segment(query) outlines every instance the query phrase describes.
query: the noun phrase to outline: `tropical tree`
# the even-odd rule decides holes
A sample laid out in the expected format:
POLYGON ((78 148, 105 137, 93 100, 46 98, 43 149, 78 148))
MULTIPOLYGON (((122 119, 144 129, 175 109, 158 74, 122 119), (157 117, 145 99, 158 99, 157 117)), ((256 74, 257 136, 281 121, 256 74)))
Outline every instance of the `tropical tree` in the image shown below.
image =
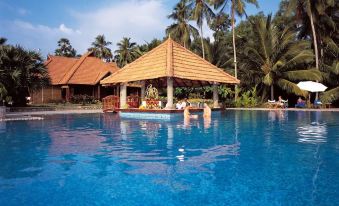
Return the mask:
POLYGON ((6 99, 6 97, 11 97, 16 105, 21 105, 26 103, 25 98, 31 91, 42 87, 43 85, 47 85, 49 82, 49 77, 48 72, 43 62, 43 60, 40 54, 34 51, 26 50, 19 46, 5 45, 0 45, 0 95, 2 100, 6 99))
POLYGON ((106 39, 104 35, 99 35, 94 39, 96 40, 92 43, 92 47, 88 49, 88 51, 94 52, 94 55, 99 58, 108 62, 111 61, 112 57, 112 53, 110 48, 107 47, 112 44, 112 42, 106 41, 106 39))
POLYGON ((0 46, 5 44, 7 40, 6 38, 0 37, 0 46))
MULTIPOLYGON (((221 11, 224 10, 229 2, 230 1, 231 1, 231 16, 232 34, 233 54, 234 69, 234 73, 236 78, 238 77, 237 72, 237 60, 235 31, 235 14, 236 14, 241 17, 242 16, 247 13, 245 11, 246 3, 254 4, 257 8, 258 7, 258 3, 257 0, 215 0, 211 1, 215 8, 221 8, 221 11)), ((235 94, 235 100, 237 97, 237 91, 235 94)))
POLYGON ((163 42, 160 40, 155 38, 153 39, 149 42, 147 42, 144 44, 138 46, 139 51, 140 49, 141 54, 143 54, 150 51, 161 44, 163 42))
POLYGON ((196 38, 200 35, 197 29, 189 23, 191 12, 191 11, 187 4, 187 0, 181 0, 174 8, 173 12, 167 17, 171 19, 172 19, 176 22, 167 27, 166 32, 167 36, 169 36, 184 46, 185 48, 190 46, 191 41, 191 37, 196 38))
POLYGON ((136 43, 130 41, 131 38, 124 37, 117 45, 118 49, 116 50, 115 51, 115 58, 114 58, 117 63, 119 67, 122 67, 138 58, 141 54, 140 50, 138 48, 136 43))
POLYGON ((258 84, 263 93, 262 97, 265 98, 270 90, 272 101, 274 98, 274 87, 277 87, 288 93, 305 96, 305 92, 299 89, 295 82, 297 81, 306 80, 320 81, 322 79, 321 74, 317 69, 308 68, 308 64, 312 63, 314 59, 314 56, 308 41, 304 40, 297 41, 296 34, 297 35, 293 28, 287 27, 281 31, 278 26, 272 23, 271 14, 267 17, 259 16, 253 19, 251 23, 253 32, 242 55, 240 57, 242 60, 240 64, 241 72, 248 75, 242 75, 244 83, 252 82, 252 85, 258 84), (253 79, 257 80, 260 79, 260 82, 253 82, 253 79))
POLYGON ((189 6, 192 10, 191 17, 192 20, 195 20, 200 30, 200 37, 201 41, 202 55, 205 60, 205 51, 204 42, 203 31, 202 27, 205 19, 209 25, 211 20, 215 17, 215 15, 213 11, 210 7, 208 3, 209 3, 209 1, 203 0, 191 0, 188 2, 190 2, 189 6))
POLYGON ((332 87, 333 84, 333 88, 325 92, 324 93, 321 99, 325 102, 334 102, 335 100, 339 100, 339 62, 338 60, 334 62, 333 65, 329 66, 326 67, 326 71, 325 82, 329 83, 332 87))
MULTIPOLYGON (((317 36, 317 26, 321 16, 325 15, 325 10, 329 7, 333 7, 335 3, 335 1, 331 0, 327 1, 319 0, 290 0, 289 3, 288 14, 292 13, 293 10, 297 17, 297 18, 301 20, 302 29, 300 33, 301 35, 305 35, 305 31, 307 31, 309 26, 311 27, 311 30, 313 42, 315 57, 316 68, 319 69, 319 57, 318 42, 319 38, 317 36)), ((325 20, 330 21, 330 17, 325 20)), ((332 24, 335 22, 331 23, 332 24)))
POLYGON ((61 38, 58 42, 58 47, 55 51, 55 55, 57 56, 74 57, 76 56, 76 51, 72 46, 70 42, 67 38, 61 38))

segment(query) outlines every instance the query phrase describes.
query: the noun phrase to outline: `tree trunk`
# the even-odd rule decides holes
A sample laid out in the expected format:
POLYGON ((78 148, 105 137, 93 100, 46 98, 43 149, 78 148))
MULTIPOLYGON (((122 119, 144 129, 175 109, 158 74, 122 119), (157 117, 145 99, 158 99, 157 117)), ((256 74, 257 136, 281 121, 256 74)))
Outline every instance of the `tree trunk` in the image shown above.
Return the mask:
MULTIPOLYGON (((237 62, 236 53, 235 36, 235 15, 234 0, 232 0, 232 35, 233 45, 234 61, 235 77, 236 79, 237 77, 237 62)), ((235 100, 237 99, 238 95, 237 90, 238 86, 236 84, 235 87, 235 100)))
POLYGON ((319 63, 318 50, 317 39, 315 29, 313 18, 313 14, 311 12, 310 14, 311 27, 312 29, 313 41, 315 53, 316 65, 316 69, 320 70, 319 69, 319 63))
POLYGON ((274 99, 274 88, 273 83, 270 87, 271 93, 271 101, 275 100, 274 99))
MULTIPOLYGON (((316 69, 319 70, 319 61, 318 50, 317 39, 315 29, 313 18, 313 15, 311 11, 310 14, 310 18, 312 31, 313 39, 314 48, 316 63, 316 69)), ((316 92, 316 99, 318 99, 318 92, 316 92)))
POLYGON ((204 43, 203 37, 203 33, 202 24, 200 27, 201 38, 201 42, 202 50, 203 59, 205 59, 204 43))

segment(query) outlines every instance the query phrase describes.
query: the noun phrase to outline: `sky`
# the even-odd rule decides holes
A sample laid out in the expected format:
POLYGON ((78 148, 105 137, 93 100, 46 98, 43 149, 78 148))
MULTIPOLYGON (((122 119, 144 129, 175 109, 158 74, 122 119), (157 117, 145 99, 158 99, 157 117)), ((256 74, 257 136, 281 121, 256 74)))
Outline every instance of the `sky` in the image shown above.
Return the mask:
MULTIPOLYGON (((141 44, 146 42, 150 42, 153 38, 163 38, 165 35, 165 28, 173 22, 166 17, 172 10, 178 0, 47 0, 0 0, 0 37, 4 37, 8 39, 8 44, 18 44, 28 49, 40 51, 43 55, 52 54, 57 47, 57 42, 60 38, 64 37, 69 39, 73 47, 81 54, 85 52, 98 34, 104 34, 108 41, 112 42, 111 48, 114 52, 117 43, 124 37, 130 37, 132 41, 141 44)), ((280 0, 258 0, 260 8, 255 8, 255 6, 247 5, 246 10, 249 15, 262 11, 266 14, 277 12, 280 0)), ((205 28, 205 35, 211 36, 212 32, 205 28)))

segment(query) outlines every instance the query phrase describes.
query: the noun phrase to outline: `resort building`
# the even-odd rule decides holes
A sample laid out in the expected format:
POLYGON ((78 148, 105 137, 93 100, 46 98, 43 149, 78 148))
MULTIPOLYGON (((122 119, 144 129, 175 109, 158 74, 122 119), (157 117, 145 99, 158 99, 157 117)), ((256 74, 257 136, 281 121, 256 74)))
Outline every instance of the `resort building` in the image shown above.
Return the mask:
POLYGON ((45 63, 49 73, 51 81, 51 85, 41 88, 41 90, 33 92, 31 95, 31 102, 36 104, 54 102, 64 101, 68 102, 73 95, 88 95, 100 100, 104 97, 114 92, 114 88, 102 87, 99 83, 102 79, 116 72, 119 68, 115 63, 107 63, 98 58, 94 57, 92 53, 88 52, 79 58, 73 58, 50 55, 45 63))
POLYGON ((241 82, 234 77, 177 43, 170 38, 157 47, 121 69, 117 72, 102 80, 101 83, 106 86, 120 86, 120 97, 116 99, 120 102, 120 108, 125 108, 129 103, 127 95, 127 87, 131 84, 137 84, 141 86, 140 96, 143 101, 145 98, 145 88, 151 84, 156 88, 166 88, 166 93, 167 97, 166 108, 169 109, 174 108, 173 103, 174 87, 196 87, 213 86, 213 104, 216 109, 219 105, 218 100, 218 85, 223 84, 237 84, 241 82))

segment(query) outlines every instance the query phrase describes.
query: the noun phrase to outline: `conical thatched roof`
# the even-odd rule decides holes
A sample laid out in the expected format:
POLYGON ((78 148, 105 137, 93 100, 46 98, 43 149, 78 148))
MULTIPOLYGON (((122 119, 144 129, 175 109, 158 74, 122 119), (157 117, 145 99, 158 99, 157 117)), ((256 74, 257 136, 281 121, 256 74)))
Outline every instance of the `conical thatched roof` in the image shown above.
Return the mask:
POLYGON ((240 81, 219 68, 213 65, 199 56, 188 50, 183 47, 169 38, 163 43, 149 52, 145 54, 133 62, 125 66, 117 72, 102 80, 101 83, 106 85, 144 80, 148 80, 148 82, 157 84, 159 86, 166 84, 166 77, 170 77, 174 78, 174 86, 200 86, 209 85, 215 82, 217 83, 238 84, 240 81))

